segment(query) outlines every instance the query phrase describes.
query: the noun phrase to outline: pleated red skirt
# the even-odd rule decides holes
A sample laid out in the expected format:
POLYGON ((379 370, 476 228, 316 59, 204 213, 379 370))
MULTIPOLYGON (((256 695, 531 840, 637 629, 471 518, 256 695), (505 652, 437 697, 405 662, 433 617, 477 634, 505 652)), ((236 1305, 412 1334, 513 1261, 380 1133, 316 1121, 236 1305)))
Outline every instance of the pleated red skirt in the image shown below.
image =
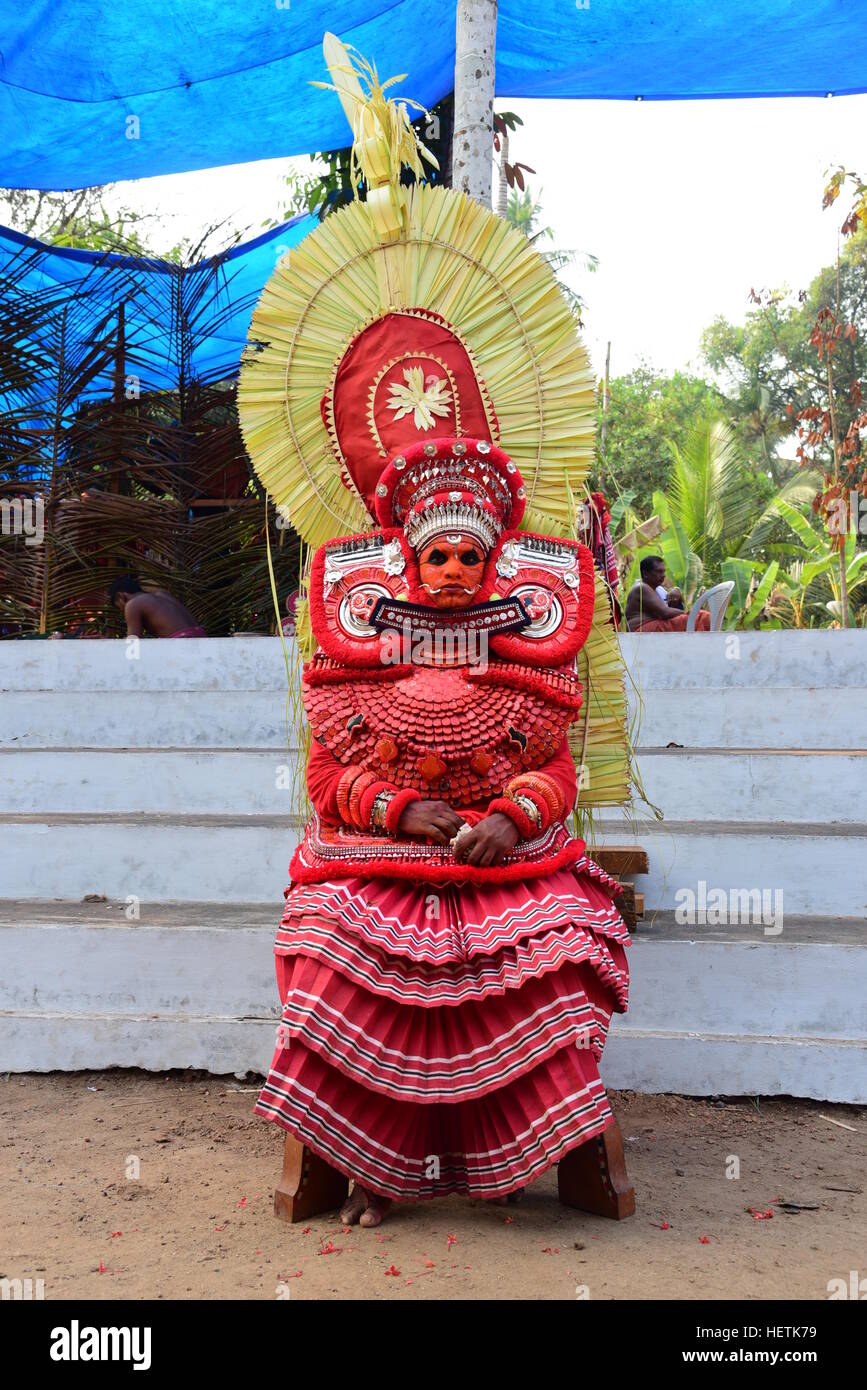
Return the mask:
POLYGON ((385 1197, 418 1198, 461 1192, 484 1198, 504 1195, 527 1184, 570 1150, 603 1131, 613 1118, 597 1071, 612 1013, 627 1010, 629 936, 612 900, 620 886, 587 858, 572 867, 520 882, 439 886, 396 880, 351 878, 289 888, 274 950, 283 1015, 272 1065, 256 1106, 257 1113, 278 1123, 334 1166, 385 1197))

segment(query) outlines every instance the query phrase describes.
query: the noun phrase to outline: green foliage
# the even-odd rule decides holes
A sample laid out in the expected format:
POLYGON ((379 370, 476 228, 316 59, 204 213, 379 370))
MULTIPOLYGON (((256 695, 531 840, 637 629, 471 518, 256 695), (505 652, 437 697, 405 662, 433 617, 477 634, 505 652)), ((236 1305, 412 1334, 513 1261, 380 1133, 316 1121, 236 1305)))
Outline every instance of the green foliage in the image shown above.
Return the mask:
POLYGON ((682 446, 672 443, 673 464, 668 493, 672 508, 704 570, 716 577, 723 559, 738 550, 754 519, 754 499, 750 485, 750 477, 738 442, 731 428, 721 420, 706 420, 689 431, 682 446))
POLYGON ((663 531, 657 540, 643 550, 642 554, 659 553, 664 559, 669 587, 680 587, 687 605, 697 596, 702 584, 703 566, 701 559, 693 550, 686 528, 667 497, 658 491, 653 494, 653 510, 663 524, 663 531))
POLYGON ((113 186, 106 185, 82 189, 54 192, 42 190, 0 189, 1 220, 17 231, 60 247, 98 251, 111 251, 134 255, 150 255, 143 235, 144 229, 157 215, 122 208, 113 215, 105 207, 105 197, 113 186))
POLYGON ((523 234, 547 263, 559 280, 560 287, 579 323, 581 314, 581 302, 579 297, 561 277, 564 270, 579 265, 592 272, 598 268, 598 258, 589 253, 579 253, 570 249, 542 248, 538 243, 543 239, 554 240, 554 232, 552 228, 539 225, 542 209, 541 201, 522 182, 521 189, 513 188, 509 194, 506 206, 506 221, 523 234))
POLYGON ((631 492, 637 510, 643 515, 649 514, 654 490, 666 486, 672 467, 672 456, 668 441, 683 439, 689 430, 708 417, 718 415, 724 406, 723 398, 717 389, 700 378, 678 371, 668 377, 643 364, 626 375, 610 381, 610 405, 607 411, 604 452, 602 447, 603 429, 602 392, 600 388, 597 428, 597 462, 594 471, 594 485, 612 502, 623 492, 631 492))
MULTIPOLYGON (((838 267, 824 267, 801 295, 795 297, 783 291, 767 297, 765 303, 749 312, 741 328, 720 317, 701 335, 702 354, 711 371, 716 374, 737 431, 746 450, 760 453, 776 485, 792 472, 792 463, 776 455, 777 444, 793 432, 793 413, 812 404, 826 404, 828 387, 826 363, 810 340, 820 310, 832 308, 841 323, 854 325, 856 334, 841 338, 834 352, 835 408, 841 438, 861 408, 851 384, 867 380, 867 228, 861 227, 841 251, 839 270, 840 308, 837 312, 838 267)), ((827 442, 817 451, 817 462, 830 468, 831 456, 827 442)))

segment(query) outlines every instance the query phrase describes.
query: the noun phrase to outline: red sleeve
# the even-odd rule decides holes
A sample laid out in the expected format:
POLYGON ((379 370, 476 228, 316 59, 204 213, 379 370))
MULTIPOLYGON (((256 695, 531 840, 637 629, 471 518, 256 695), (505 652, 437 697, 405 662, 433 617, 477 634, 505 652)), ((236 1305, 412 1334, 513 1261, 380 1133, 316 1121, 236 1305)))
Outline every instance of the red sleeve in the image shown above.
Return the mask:
POLYGON ((566 808, 566 815, 570 814, 574 807, 578 791, 576 770, 571 752, 569 748, 568 739, 564 737, 557 752, 552 759, 537 770, 552 778, 561 790, 566 808))
POLYGON ((306 779, 309 797, 318 814, 325 820, 337 824, 341 824, 341 817, 337 808, 336 795, 338 782, 347 768, 338 761, 330 751, 314 739, 311 743, 306 779))

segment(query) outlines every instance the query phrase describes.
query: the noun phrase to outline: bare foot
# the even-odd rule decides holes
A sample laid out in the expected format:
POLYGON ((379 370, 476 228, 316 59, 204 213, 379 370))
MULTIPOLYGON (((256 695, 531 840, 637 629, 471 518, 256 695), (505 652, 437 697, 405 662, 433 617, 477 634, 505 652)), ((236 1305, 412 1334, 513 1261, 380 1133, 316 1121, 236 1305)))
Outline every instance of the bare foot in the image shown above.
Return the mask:
POLYGON ((366 1228, 378 1226, 386 1215, 392 1203, 392 1199, 368 1191, 356 1182, 349 1198, 340 1212, 340 1220, 345 1226, 357 1224, 366 1228))
POLYGON ((366 1195, 363 1190, 356 1184, 340 1212, 340 1220, 343 1225, 352 1225, 357 1224, 361 1215, 366 1208, 367 1202, 366 1195))

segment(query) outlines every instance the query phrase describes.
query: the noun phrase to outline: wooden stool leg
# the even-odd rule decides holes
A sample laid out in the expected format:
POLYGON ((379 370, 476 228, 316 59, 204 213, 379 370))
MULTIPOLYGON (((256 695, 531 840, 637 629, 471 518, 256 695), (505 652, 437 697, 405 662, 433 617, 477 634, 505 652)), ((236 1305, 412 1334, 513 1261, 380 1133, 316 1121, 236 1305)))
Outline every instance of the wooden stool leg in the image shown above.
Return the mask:
POLYGON ((558 1189, 560 1202, 585 1211, 621 1221, 635 1213, 635 1196, 626 1171, 622 1135, 615 1119, 602 1134, 569 1152, 558 1166, 558 1189))
POLYGON ((274 1215, 280 1219, 292 1223, 298 1222, 341 1207, 349 1193, 349 1180, 294 1137, 286 1134, 282 1174, 274 1196, 274 1215))

